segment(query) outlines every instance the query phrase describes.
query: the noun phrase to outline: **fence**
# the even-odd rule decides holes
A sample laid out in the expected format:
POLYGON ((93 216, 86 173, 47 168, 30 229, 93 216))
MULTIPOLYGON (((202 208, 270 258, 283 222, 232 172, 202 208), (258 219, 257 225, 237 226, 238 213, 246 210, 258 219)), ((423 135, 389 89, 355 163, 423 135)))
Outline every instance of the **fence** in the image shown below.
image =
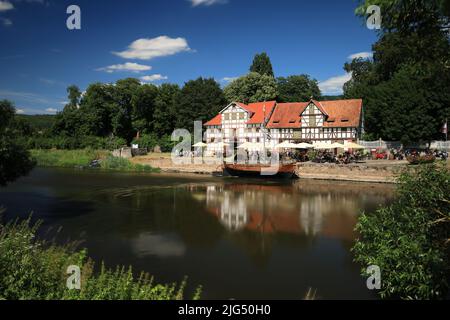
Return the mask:
POLYGON ((433 150, 433 149, 444 150, 450 151, 450 141, 434 141, 429 145, 426 143, 414 143, 409 145, 403 146, 401 142, 397 141, 384 141, 380 139, 376 141, 367 141, 359 140, 358 143, 363 146, 367 149, 377 149, 377 148, 390 150, 389 149, 411 148, 418 149, 427 149, 428 147, 433 150))

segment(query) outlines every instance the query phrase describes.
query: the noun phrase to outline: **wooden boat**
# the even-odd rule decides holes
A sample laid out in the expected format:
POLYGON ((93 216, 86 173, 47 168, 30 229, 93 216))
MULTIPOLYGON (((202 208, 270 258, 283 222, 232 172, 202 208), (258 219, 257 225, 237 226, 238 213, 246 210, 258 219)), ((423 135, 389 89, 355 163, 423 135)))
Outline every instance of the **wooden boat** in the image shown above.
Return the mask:
POLYGON ((263 165, 257 164, 253 165, 249 164, 224 164, 223 169, 224 175, 227 175, 241 177, 268 178, 268 179, 275 178, 280 178, 287 179, 295 177, 296 164, 292 163, 290 164, 280 164, 277 166, 263 165))

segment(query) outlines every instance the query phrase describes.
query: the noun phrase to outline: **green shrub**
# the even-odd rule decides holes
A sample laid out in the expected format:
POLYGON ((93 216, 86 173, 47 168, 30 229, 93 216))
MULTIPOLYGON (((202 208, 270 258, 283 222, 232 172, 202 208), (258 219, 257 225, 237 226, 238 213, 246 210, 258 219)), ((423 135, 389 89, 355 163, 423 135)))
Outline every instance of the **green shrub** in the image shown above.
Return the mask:
POLYGON ((159 169, 151 167, 152 166, 147 165, 135 164, 131 162, 127 159, 117 157, 109 156, 104 159, 103 159, 101 163, 101 167, 102 169, 111 170, 128 171, 143 172, 159 172, 159 169))
MULTIPOLYGON (((22 222, 16 222, 5 224, 0 223, 0 299, 13 300, 126 300, 168 300, 183 299, 185 284, 185 280, 178 284, 155 284, 152 277, 145 273, 141 273, 139 277, 134 276, 131 268, 118 267, 113 270, 107 268, 102 264, 99 272, 93 273, 94 265, 92 260, 88 259, 86 250, 76 250, 74 245, 59 246, 37 239, 36 234, 40 224, 30 225, 30 219, 22 222), (69 265, 76 265, 80 267, 81 273, 81 290, 70 290, 65 286, 68 276, 66 272, 69 265)), ((198 298, 200 288, 198 288, 194 298, 198 298)))
POLYGON ((105 151, 99 151, 88 149, 84 149, 82 150, 31 150, 31 155, 36 161, 38 166, 51 167, 69 167, 71 168, 79 166, 88 166, 93 160, 100 159, 106 157, 108 153, 105 151))
POLYGON ((147 134, 142 136, 138 139, 134 139, 132 143, 134 144, 138 144, 140 148, 146 148, 150 151, 152 151, 156 146, 160 146, 162 152, 171 152, 176 143, 171 140, 171 136, 169 135, 165 135, 161 137, 159 137, 155 134, 147 134))
POLYGON ((449 264, 448 246, 450 234, 450 170, 444 165, 430 164, 420 166, 416 169, 403 172, 398 181, 397 198, 395 202, 389 206, 379 209, 373 214, 364 214, 360 217, 356 228, 361 235, 352 249, 355 255, 355 260, 363 265, 363 270, 370 265, 378 265, 381 270, 382 289, 378 292, 382 298, 427 299, 444 298, 448 292, 449 264))

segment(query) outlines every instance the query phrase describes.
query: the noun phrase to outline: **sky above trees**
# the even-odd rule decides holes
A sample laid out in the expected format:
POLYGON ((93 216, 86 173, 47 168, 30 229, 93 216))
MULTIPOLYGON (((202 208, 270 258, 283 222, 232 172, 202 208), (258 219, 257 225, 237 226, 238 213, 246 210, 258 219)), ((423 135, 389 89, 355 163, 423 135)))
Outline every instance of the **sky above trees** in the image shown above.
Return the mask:
POLYGON ((53 113, 61 110, 67 104, 66 87, 74 83, 84 91, 89 84, 96 82, 112 83, 123 78, 134 77, 143 82, 158 84, 167 83, 182 84, 199 76, 215 78, 223 87, 232 79, 246 74, 255 54, 259 52, 266 52, 270 57, 276 77, 285 77, 294 74, 307 74, 318 80, 323 94, 342 94, 342 85, 350 78, 343 69, 343 64, 356 56, 366 56, 371 54, 371 45, 376 39, 375 31, 367 29, 360 18, 355 16, 356 2, 323 0, 312 2, 307 1, 285 0, 275 2, 267 0, 154 0, 150 1, 134 0, 125 2, 100 0, 93 1, 39 0, 0 0, 0 37, 2 45, 0 56, 0 98, 14 101, 20 114, 53 113), (66 8, 71 4, 78 4, 81 9, 81 30, 70 31, 66 27, 66 8))

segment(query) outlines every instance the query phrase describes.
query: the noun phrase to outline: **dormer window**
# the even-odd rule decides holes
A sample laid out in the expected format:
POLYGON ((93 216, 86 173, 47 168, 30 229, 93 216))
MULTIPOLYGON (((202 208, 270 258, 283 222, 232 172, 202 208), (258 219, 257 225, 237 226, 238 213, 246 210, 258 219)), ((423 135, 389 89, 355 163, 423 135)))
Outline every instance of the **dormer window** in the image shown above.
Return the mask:
POLYGON ((347 118, 343 118, 342 117, 341 122, 347 122, 350 120, 347 118))

